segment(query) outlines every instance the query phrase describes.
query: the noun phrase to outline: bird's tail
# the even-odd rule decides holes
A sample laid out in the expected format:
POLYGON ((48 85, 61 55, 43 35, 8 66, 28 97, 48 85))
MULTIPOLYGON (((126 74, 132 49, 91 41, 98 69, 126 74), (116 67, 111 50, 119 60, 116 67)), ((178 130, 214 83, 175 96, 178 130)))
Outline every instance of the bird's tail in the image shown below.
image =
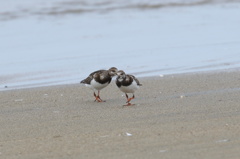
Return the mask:
POLYGON ((80 81, 80 84, 86 84, 86 82, 87 81, 84 80, 80 81))
POLYGON ((85 84, 90 84, 92 79, 90 76, 88 77, 80 82, 80 83, 85 84))

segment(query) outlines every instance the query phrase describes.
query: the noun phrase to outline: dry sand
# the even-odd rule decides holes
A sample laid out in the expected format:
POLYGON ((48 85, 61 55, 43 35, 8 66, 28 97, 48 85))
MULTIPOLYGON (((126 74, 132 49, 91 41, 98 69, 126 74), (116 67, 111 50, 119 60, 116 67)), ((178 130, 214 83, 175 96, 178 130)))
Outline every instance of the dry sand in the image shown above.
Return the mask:
POLYGON ((52 158, 56 159, 77 158, 119 159, 128 158, 149 159, 153 158, 182 159, 192 158, 217 159, 223 158, 230 159, 239 158, 240 154, 240 81, 239 72, 229 72, 201 73, 192 74, 172 75, 161 77, 141 78, 139 79, 143 85, 139 91, 135 93, 136 99, 132 101, 137 105, 126 107, 121 106, 125 103, 125 97, 117 88, 114 82, 108 87, 101 91, 101 97, 107 101, 104 103, 99 103, 95 102, 91 90, 78 84, 74 85, 56 86, 26 89, 7 91, 0 92, 0 158, 7 159, 41 159, 52 158))

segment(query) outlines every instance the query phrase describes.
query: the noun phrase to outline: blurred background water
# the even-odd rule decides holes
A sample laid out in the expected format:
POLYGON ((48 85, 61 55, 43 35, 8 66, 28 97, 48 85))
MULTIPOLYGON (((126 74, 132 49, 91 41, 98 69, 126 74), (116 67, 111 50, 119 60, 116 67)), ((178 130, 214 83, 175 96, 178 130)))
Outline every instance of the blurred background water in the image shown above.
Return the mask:
POLYGON ((239 0, 138 0, 53 0, 49 1, 41 0, 23 0, 19 1, 11 0, 0 0, 0 52, 1 58, 0 67, 0 90, 61 84, 77 83, 84 78, 90 73, 98 69, 107 69, 110 67, 115 66, 139 77, 181 73, 239 68, 240 64, 240 5, 239 0))

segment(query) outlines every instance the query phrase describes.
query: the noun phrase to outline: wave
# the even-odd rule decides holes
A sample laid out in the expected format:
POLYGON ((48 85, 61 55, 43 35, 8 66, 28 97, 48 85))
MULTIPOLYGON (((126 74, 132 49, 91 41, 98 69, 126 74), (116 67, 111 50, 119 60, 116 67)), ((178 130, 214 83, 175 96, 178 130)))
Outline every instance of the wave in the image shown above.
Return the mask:
POLYGON ((211 4, 228 3, 239 2, 239 0, 153 0, 149 1, 145 0, 90 0, 92 1, 86 0, 53 0, 47 2, 43 0, 32 1, 24 0, 20 2, 8 2, 0 0, 1 4, 0 9, 0 20, 8 20, 25 17, 30 16, 49 16, 68 15, 75 14, 98 13, 107 13, 112 11, 131 10, 149 10, 166 8, 181 7, 187 7, 203 5, 211 4))

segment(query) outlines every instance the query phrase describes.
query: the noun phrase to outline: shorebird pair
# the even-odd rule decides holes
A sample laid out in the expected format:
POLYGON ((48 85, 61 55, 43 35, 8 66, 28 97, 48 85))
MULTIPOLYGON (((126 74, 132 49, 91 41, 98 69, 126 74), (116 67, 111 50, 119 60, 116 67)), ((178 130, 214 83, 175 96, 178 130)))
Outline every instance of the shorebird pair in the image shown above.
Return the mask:
POLYGON ((85 79, 80 82, 80 83, 84 84, 92 89, 93 89, 94 93, 95 101, 100 102, 105 102, 100 97, 100 90, 104 88, 109 85, 112 79, 115 75, 117 75, 116 82, 116 84, 121 91, 125 93, 127 99, 126 106, 130 106, 135 104, 131 104, 130 101, 135 98, 134 93, 138 88, 142 85, 135 76, 126 74, 125 73, 123 70, 119 70, 118 72, 118 69, 114 67, 112 67, 108 70, 100 70, 93 72, 85 79), (129 98, 127 93, 132 93, 132 97, 130 98, 129 98), (96 95, 95 91, 99 92, 96 95))

